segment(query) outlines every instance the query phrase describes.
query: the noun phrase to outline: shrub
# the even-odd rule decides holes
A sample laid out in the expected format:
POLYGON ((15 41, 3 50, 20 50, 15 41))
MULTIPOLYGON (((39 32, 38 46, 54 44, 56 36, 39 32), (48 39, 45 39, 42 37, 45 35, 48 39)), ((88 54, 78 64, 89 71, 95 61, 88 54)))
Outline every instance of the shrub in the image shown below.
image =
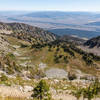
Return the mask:
POLYGON ((29 46, 25 44, 21 44, 21 48, 25 48, 29 46))
POLYGON ((65 57, 63 58, 65 63, 68 63, 69 62, 67 58, 67 56, 63 56, 65 57))
POLYGON ((0 79, 2 81, 7 81, 8 79, 8 77, 4 74, 2 72, 0 79))
POLYGON ((48 47, 48 51, 52 51, 50 47, 48 47))
POLYGON ((30 75, 28 76, 30 79, 37 78, 39 79, 42 78, 46 76, 43 70, 36 68, 30 68, 29 71, 30 71, 30 75))
POLYGON ((100 83, 98 79, 96 79, 95 82, 90 84, 87 88, 82 88, 78 87, 75 89, 76 90, 71 93, 78 99, 76 100, 79 100, 80 97, 83 96, 83 100, 86 98, 89 100, 91 100, 95 97, 100 93, 100 83))
POLYGON ((59 63, 59 57, 57 56, 54 57, 54 62, 57 63, 59 63))
POLYGON ((72 93, 77 99, 78 100, 79 100, 82 95, 83 91, 83 89, 79 88, 77 88, 75 92, 74 90, 72 93))
POLYGON ((64 52, 68 52, 71 56, 75 57, 75 55, 73 51, 68 47, 67 48, 64 44, 62 47, 64 51, 64 52))
POLYGON ((69 80, 73 80, 77 78, 76 75, 69 72, 68 74, 68 78, 69 80))
POLYGON ((89 87, 83 89, 83 98, 88 98, 88 100, 91 100, 95 97, 100 93, 100 84, 98 80, 95 80, 95 82, 89 85, 89 87))
POLYGON ((49 86, 46 82, 45 80, 41 80, 38 84, 34 89, 33 91, 34 93, 33 92, 32 97, 40 100, 51 100, 51 96, 49 92, 49 86))
POLYGON ((91 59, 92 58, 87 55, 83 55, 82 59, 86 62, 86 64, 90 66, 91 65, 93 64, 93 60, 91 59))
POLYGON ((6 69, 6 72, 9 74, 14 74, 14 71, 12 67, 8 66, 6 69))
POLYGON ((10 53, 9 53, 5 56, 7 57, 11 57, 9 58, 15 59, 15 58, 14 54, 10 53))
POLYGON ((57 46, 56 52, 58 52, 60 50, 57 46))
POLYGON ((13 61, 14 70, 18 72, 21 72, 22 68, 22 67, 18 65, 14 62, 13 61))

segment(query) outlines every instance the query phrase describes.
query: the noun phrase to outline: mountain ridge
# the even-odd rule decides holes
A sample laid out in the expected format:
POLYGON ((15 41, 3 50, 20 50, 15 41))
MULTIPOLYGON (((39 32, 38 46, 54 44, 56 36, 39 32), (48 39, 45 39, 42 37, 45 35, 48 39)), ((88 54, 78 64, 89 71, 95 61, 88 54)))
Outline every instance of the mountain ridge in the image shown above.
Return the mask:
POLYGON ((32 41, 31 38, 37 39, 37 38, 44 42, 50 41, 54 41, 56 39, 56 35, 50 32, 46 31, 41 28, 35 27, 27 24, 21 23, 4 23, 0 22, 0 33, 5 34, 11 35, 18 38, 26 40, 31 42, 32 41))
POLYGON ((93 38, 84 43, 85 46, 89 46, 89 48, 94 48, 95 47, 100 48, 100 36, 93 38))

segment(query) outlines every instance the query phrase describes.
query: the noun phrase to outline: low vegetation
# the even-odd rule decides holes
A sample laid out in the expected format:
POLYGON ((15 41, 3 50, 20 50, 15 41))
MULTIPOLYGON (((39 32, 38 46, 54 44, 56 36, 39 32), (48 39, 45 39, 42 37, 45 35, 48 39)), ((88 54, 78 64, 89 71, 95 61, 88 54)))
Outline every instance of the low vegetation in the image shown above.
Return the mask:
POLYGON ((89 100, 93 100, 92 99, 97 97, 100 93, 100 84, 98 80, 95 80, 95 82, 90 84, 89 86, 85 88, 79 87, 75 90, 77 91, 72 92, 72 93, 77 99, 78 100, 81 98, 79 97, 83 97, 83 100, 86 98, 89 100))
POLYGON ((9 35, 4 35, 3 37, 10 45, 7 47, 11 50, 5 53, 2 49, 0 52, 0 84, 6 85, 9 86, 21 86, 21 88, 24 88, 24 86, 28 86, 35 87, 33 90, 32 99, 34 98, 37 100, 52 100, 51 95, 53 93, 50 93, 52 89, 55 91, 55 94, 60 94, 66 92, 65 94, 72 95, 72 94, 78 99, 83 96, 84 98, 88 98, 88 100, 92 100, 90 99, 95 98, 99 95, 100 91, 100 84, 98 80, 97 79, 94 83, 94 79, 97 77, 100 77, 100 71, 96 69, 100 69, 100 57, 95 55, 91 53, 88 53, 78 48, 75 44, 76 43, 69 42, 65 40, 61 40, 59 39, 55 40, 56 38, 54 34, 50 33, 39 28, 34 27, 25 25, 24 24, 9 24, 10 28, 13 25, 15 25, 10 29, 14 31, 9 35), (53 79, 49 78, 46 72, 50 71, 51 74, 55 74, 55 77, 60 75, 65 76, 64 78, 59 79, 53 79), (83 81, 89 82, 89 84, 87 84, 83 81), (77 79, 80 79, 78 80, 80 84, 77 83, 77 79), (63 71, 58 71, 56 72, 57 69, 63 71), (28 30, 32 28, 32 31, 28 30), (84 84, 86 85, 88 86, 84 86, 84 84))
POLYGON ((45 80, 41 80, 35 88, 34 88, 32 96, 34 98, 37 100, 51 100, 51 94, 49 92, 49 86, 45 80))

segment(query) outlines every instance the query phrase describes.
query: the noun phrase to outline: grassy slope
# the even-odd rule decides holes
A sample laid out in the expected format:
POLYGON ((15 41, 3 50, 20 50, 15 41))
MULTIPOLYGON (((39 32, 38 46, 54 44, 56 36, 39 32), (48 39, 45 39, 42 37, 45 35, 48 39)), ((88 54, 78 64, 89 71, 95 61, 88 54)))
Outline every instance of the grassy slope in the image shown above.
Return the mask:
MULTIPOLYGON (((97 75, 97 72, 100 73, 100 71, 95 69, 95 68, 90 67, 86 65, 84 61, 82 60, 82 56, 74 51, 73 52, 75 53, 75 57, 71 57, 69 53, 64 52, 62 48, 60 48, 60 49, 57 54, 57 55, 61 55, 68 56, 69 63, 67 64, 66 64, 61 57, 60 62, 61 63, 56 63, 54 62, 54 58, 57 47, 55 45, 55 48, 52 48, 52 51, 48 51, 48 46, 45 47, 40 49, 39 50, 34 48, 32 50, 30 46, 31 44, 28 42, 24 42, 26 41, 19 40, 13 37, 9 37, 7 36, 6 38, 11 45, 13 46, 18 45, 16 46, 21 46, 21 44, 29 45, 27 46, 29 47, 22 48, 20 47, 14 50, 13 51, 13 52, 17 52, 19 55, 20 56, 16 56, 16 60, 17 58, 16 62, 20 64, 23 63, 27 62, 28 63, 32 65, 33 67, 34 65, 37 66, 42 62, 47 64, 48 68, 54 67, 61 68, 65 69, 66 71, 70 66, 70 70, 73 71, 77 70, 78 69, 85 73, 90 74, 97 75)), ((100 62, 95 62, 99 65, 100 65, 100 62)))

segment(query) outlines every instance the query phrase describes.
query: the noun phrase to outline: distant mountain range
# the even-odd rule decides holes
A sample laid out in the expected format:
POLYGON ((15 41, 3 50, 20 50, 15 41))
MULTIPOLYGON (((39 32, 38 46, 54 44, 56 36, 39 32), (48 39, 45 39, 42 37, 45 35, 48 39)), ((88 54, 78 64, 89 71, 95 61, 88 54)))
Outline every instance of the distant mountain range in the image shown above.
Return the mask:
MULTIPOLYGON (((90 46, 95 47, 95 46, 99 47, 100 45, 100 37, 97 37, 86 41, 80 38, 86 37, 90 37, 89 38, 100 34, 98 33, 96 34, 91 31, 82 30, 74 29, 62 29, 63 31, 61 31, 57 29, 57 36, 53 33, 38 27, 26 24, 27 23, 21 23, 16 22, 8 23, 0 22, 0 92, 1 90, 0 95, 3 96, 3 99, 8 98, 5 100, 14 100, 18 98, 23 99, 32 99, 32 95, 35 99, 38 99, 38 96, 35 97, 34 95, 39 93, 36 92, 37 90, 41 90, 41 88, 47 90, 44 94, 48 94, 42 99, 47 98, 47 96, 53 100, 52 97, 59 97, 55 100, 64 100, 60 98, 64 96, 65 100, 66 100, 66 97, 70 98, 76 100, 76 94, 80 92, 79 91, 84 90, 87 94, 94 93, 95 93, 94 90, 98 89, 99 91, 100 71, 100 49, 96 48, 95 51, 87 47, 90 46), (84 42, 89 46, 84 46, 84 42), (68 30, 69 35, 66 35, 66 34, 68 30), (79 35, 81 37, 76 37, 79 35), (77 88, 78 84, 80 86, 77 88), (92 36, 89 35, 92 33, 92 36), (72 34, 69 32, 73 32, 72 34), (48 91, 49 89, 50 87, 50 91, 48 91), (90 91, 92 88, 92 92, 90 91), (64 30, 65 33, 63 33, 64 30), (46 86, 46 88, 43 87, 46 86), (36 86, 35 88, 33 87, 36 86), (9 98, 12 97, 11 99, 9 98), (75 95, 75 99, 74 98, 75 95)), ((99 98, 99 94, 94 97, 98 97, 98 100, 100 100, 99 98)), ((83 91, 82 92, 83 95, 83 91)))
POLYGON ((93 26, 100 26, 100 22, 94 22, 90 23, 86 24, 86 25, 93 26))
POLYGON ((9 12, 0 12, 0 21, 7 22, 17 22, 29 24, 37 27, 43 28, 47 30, 56 31, 59 33, 57 34, 65 34, 72 35, 76 35, 80 37, 91 38, 98 36, 99 36, 100 32, 100 13, 83 12, 68 12, 52 11, 35 12, 11 12, 7 11, 9 12), (55 29, 57 30, 54 30, 55 29))
POLYGON ((55 29, 49 30, 49 31, 61 36, 64 35, 73 35, 83 38, 90 38, 95 37, 100 35, 100 32, 92 31, 83 30, 75 29, 65 28, 67 29, 55 29))

